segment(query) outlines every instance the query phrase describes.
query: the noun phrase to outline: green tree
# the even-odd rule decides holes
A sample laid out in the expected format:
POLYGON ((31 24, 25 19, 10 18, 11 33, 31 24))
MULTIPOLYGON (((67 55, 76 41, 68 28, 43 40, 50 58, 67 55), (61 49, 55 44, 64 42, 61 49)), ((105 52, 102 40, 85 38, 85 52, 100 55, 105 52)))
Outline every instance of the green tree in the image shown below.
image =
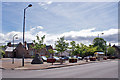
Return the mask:
POLYGON ((0 58, 2 58, 5 54, 5 50, 4 52, 1 48, 0 51, 0 58))
POLYGON ((36 36, 37 40, 33 40, 33 42, 34 46, 30 46, 34 49, 35 49, 35 51, 36 53, 34 54, 38 54, 42 51, 40 50, 46 47, 46 46, 47 45, 43 44, 45 37, 45 35, 41 37, 41 40, 38 35, 36 36))
MULTIPOLYGON (((48 50, 49 52, 50 53, 52 54, 52 58, 53 60, 53 56, 55 52, 53 49, 50 49, 48 50)), ((53 66, 53 61, 52 64, 53 66)))
POLYGON ((81 57, 87 56, 87 46, 81 43, 79 44, 77 44, 74 52, 74 55, 78 55, 83 56, 81 57))
POLYGON ((90 56, 94 56, 94 52, 97 51, 97 46, 95 47, 92 46, 94 45, 89 45, 87 51, 88 55, 90 56))
POLYGON ((64 38, 64 36, 57 39, 59 40, 55 43, 55 47, 57 51, 61 53, 62 56, 62 53, 66 50, 67 50, 69 43, 66 42, 64 38))
POLYGON ((109 47, 107 50, 107 55, 109 56, 113 56, 115 53, 115 48, 114 48, 110 46, 109 47))
POLYGON ((73 55, 81 55, 81 50, 79 44, 76 44, 73 55))
POLYGON ((97 49, 98 51, 102 51, 106 52, 106 41, 102 38, 95 38, 93 41, 93 47, 96 47, 97 45, 97 49))
POLYGON ((1 58, 5 55, 5 51, 1 48, 5 48, 7 46, 0 46, 0 58, 1 58))
POLYGON ((49 51, 48 49, 49 53, 51 53, 53 56, 55 52, 53 49, 49 49, 49 51))
POLYGON ((71 41, 70 43, 71 47, 68 48, 72 49, 72 53, 71 51, 72 55, 74 55, 78 52, 75 51, 76 47, 76 45, 75 41, 71 41))

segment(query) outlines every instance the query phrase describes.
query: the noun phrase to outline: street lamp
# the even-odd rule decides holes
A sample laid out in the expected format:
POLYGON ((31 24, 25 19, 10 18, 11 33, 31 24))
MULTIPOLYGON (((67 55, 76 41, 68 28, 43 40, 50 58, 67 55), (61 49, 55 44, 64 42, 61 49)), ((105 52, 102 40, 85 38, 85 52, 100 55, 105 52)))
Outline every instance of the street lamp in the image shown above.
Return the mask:
MULTIPOLYGON (((14 56, 15 58, 14 53, 14 37, 18 35, 16 33, 13 37, 13 55, 12 64, 14 64, 14 56)), ((16 39, 18 38, 17 36, 16 39)))
MULTIPOLYGON (((98 38, 100 38, 100 34, 98 34, 98 38)), ((103 35, 105 33, 100 33, 103 35)))
POLYGON ((100 38, 100 34, 104 35, 103 34, 105 33, 102 33, 98 34, 98 44, 100 47, 99 42, 100 38))
MULTIPOLYGON (((26 10, 28 7, 32 7, 32 4, 30 4, 24 9, 24 13, 23 26, 23 48, 25 48, 24 42, 25 34, 25 14, 26 10)), ((24 65, 24 54, 23 52, 22 64, 23 67, 24 65)))

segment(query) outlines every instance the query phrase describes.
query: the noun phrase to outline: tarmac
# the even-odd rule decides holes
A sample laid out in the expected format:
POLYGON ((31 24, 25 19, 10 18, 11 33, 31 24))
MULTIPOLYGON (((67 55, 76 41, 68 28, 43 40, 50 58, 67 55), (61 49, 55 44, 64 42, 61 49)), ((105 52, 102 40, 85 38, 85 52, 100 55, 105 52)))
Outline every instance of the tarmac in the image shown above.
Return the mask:
MULTIPOLYGON (((60 64, 60 62, 53 63, 53 66, 52 63, 49 63, 45 62, 42 64, 31 64, 32 59, 25 59, 24 62, 24 68, 22 65, 22 59, 14 59, 14 64, 12 64, 12 58, 3 58, 1 59, 0 60, 0 64, 2 63, 2 65, 0 65, 0 70, 1 69, 6 70, 37 70, 46 69, 57 68, 71 66, 79 65, 91 63, 102 62, 100 61, 90 61, 86 62, 86 60, 78 60, 77 63, 69 63, 69 61, 66 61, 62 64, 60 64)), ((111 59, 106 59, 108 60, 101 60, 104 61, 108 61, 111 59)))

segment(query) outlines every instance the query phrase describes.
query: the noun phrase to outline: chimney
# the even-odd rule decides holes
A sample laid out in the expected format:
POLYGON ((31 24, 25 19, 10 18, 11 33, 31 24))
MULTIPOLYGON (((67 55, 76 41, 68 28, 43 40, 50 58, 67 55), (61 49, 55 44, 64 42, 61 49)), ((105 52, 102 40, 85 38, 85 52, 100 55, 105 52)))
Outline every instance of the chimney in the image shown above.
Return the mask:
POLYGON ((111 43, 109 43, 109 46, 111 46, 111 43))
POLYGON ((27 50, 28 50, 27 44, 26 40, 24 43, 26 51, 27 50))
POLYGON ((11 42, 7 43, 7 46, 10 47, 11 47, 11 42))

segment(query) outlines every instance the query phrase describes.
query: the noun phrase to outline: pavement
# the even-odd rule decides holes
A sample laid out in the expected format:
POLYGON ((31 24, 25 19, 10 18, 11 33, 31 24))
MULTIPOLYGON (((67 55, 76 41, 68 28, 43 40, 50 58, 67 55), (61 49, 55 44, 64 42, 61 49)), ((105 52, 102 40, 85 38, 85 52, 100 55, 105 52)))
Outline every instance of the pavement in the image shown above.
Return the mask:
POLYGON ((9 70, 38 70, 45 69, 56 68, 70 66, 79 65, 91 63, 94 63, 106 61, 110 61, 110 59, 106 60, 98 61, 90 61, 86 62, 86 60, 78 60, 78 62, 76 63, 70 63, 67 61, 64 62, 66 63, 61 64, 58 62, 54 63, 53 65, 50 63, 44 62, 44 64, 31 64, 32 59, 25 59, 24 61, 25 63, 23 68, 22 63, 22 59, 16 59, 15 57, 14 62, 14 64, 12 64, 12 58, 2 58, 1 60, 0 58, 0 63, 2 63, 2 65, 0 65, 0 69, 9 70))
MULTIPOLYGON (((66 78, 70 78, 69 79, 71 78, 76 80, 76 78, 112 78, 116 78, 116 80, 119 80, 117 79, 118 77, 118 60, 110 60, 106 61, 100 62, 89 63, 82 65, 69 66, 57 68, 50 69, 36 70, 2 70, 2 78, 9 78, 7 79, 14 78, 12 79, 16 78, 15 80, 18 78, 23 78, 21 79, 26 78, 24 79, 28 78, 34 80, 34 78, 43 78, 41 79, 45 78, 45 80, 49 78, 53 78, 51 79, 56 78, 54 79, 63 78, 61 79, 66 78)), ((95 79, 91 79, 89 80, 93 80, 95 79)), ((67 79, 63 79, 65 80, 67 79)), ((104 79, 100 79, 102 80, 104 79)), ((113 79, 111 79, 113 80, 115 79, 113 79)))

